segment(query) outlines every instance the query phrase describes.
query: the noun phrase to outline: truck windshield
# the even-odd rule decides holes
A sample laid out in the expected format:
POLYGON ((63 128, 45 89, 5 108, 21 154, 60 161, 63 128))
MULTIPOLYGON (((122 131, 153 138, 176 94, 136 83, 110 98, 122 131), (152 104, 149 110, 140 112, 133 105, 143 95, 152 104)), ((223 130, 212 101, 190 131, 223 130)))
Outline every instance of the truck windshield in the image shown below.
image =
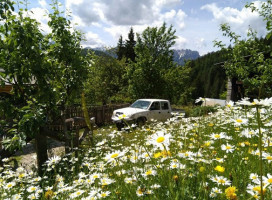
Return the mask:
POLYGON ((146 101, 138 100, 137 101, 133 103, 130 107, 134 108, 147 109, 149 106, 151 102, 150 101, 146 101))

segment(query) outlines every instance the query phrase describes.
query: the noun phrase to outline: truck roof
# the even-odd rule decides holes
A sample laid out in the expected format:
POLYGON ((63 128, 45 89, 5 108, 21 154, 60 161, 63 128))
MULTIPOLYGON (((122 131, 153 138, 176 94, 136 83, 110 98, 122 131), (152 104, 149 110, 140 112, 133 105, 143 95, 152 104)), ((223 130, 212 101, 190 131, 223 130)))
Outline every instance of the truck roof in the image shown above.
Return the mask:
POLYGON ((160 99, 137 99, 139 100, 152 101, 168 101, 170 100, 160 99))

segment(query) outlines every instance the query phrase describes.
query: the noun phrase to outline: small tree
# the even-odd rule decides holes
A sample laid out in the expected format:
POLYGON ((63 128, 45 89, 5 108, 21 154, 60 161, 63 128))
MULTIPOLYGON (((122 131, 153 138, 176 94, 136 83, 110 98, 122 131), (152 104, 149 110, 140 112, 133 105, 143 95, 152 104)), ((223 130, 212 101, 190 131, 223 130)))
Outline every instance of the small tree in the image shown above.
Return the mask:
POLYGON ((169 99, 170 100, 172 104, 181 104, 186 105, 192 102, 192 93, 194 89, 195 88, 191 87, 191 81, 190 83, 191 76, 190 76, 192 69, 187 65, 189 64, 185 64, 185 66, 181 66, 173 67, 167 70, 166 75, 165 73, 164 78, 166 81, 166 94, 165 98, 169 99))
POLYGON ((126 71, 125 59, 123 59, 120 61, 112 57, 107 55, 101 56, 95 56, 95 63, 90 67, 90 71, 88 81, 86 82, 85 91, 90 103, 101 103, 105 105, 113 100, 113 101, 120 100, 124 96, 123 93, 127 87, 127 84, 124 78, 126 71))
MULTIPOLYGON (((56 110, 60 108, 64 115, 66 105, 72 103, 75 95, 79 95, 82 88, 82 84, 87 74, 88 60, 82 57, 80 45, 82 35, 77 31, 72 32, 70 22, 58 11, 58 1, 53 1, 53 13, 48 15, 50 18, 49 25, 53 31, 48 35, 43 35, 39 28, 39 24, 28 16, 24 17, 24 10, 20 9, 17 16, 12 13, 13 8, 13 4, 6 0, 4 4, 0 4, 3 9, 0 16, 3 22, 0 26, 0 42, 2 50, 0 54, 1 68, 5 69, 1 74, 1 83, 9 83, 13 85, 12 96, 7 100, 9 104, 0 103, 1 109, 5 110, 6 117, 7 121, 10 120, 12 127, 5 128, 1 127, 6 136, 4 143, 6 148, 10 149, 14 149, 24 145, 27 138, 31 139, 35 137, 37 145, 37 155, 39 174, 42 175, 42 164, 47 160, 46 135, 46 127, 56 115, 56 110)), ((64 121, 65 117, 63 114, 63 119, 64 127, 66 127, 64 121)))
POLYGON ((152 97, 161 97, 165 96, 165 81, 163 75, 167 70, 174 66, 173 59, 173 53, 170 48, 174 45, 176 37, 172 25, 167 29, 165 22, 160 28, 155 27, 153 28, 147 27, 149 28, 145 29, 141 35, 137 34, 137 42, 135 48, 136 57, 136 61, 129 70, 130 70, 129 74, 131 75, 129 87, 131 95, 135 98, 152 97))

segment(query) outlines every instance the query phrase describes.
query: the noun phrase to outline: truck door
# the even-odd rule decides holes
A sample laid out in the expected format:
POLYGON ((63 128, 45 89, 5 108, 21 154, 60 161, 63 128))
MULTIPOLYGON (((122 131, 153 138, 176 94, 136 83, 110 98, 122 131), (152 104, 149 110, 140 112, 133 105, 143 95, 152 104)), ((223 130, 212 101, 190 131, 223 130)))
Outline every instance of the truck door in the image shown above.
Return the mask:
POLYGON ((149 109, 150 111, 150 118, 156 120, 161 121, 161 113, 160 102, 158 101, 156 101, 152 103, 149 109))
POLYGON ((161 116, 160 117, 162 121, 165 121, 171 117, 171 110, 168 102, 166 101, 162 101, 160 102, 161 106, 161 114, 160 112, 161 116))

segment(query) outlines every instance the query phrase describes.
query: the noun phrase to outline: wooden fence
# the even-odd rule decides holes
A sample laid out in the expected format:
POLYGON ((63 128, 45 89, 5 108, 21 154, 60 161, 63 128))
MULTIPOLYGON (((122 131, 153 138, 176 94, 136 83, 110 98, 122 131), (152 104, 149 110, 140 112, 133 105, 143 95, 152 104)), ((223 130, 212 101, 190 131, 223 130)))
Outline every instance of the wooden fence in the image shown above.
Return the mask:
MULTIPOLYGON (((96 125, 100 125, 112 123, 112 122, 111 118, 114 110, 117 109, 129 106, 129 104, 123 104, 119 105, 114 105, 94 106, 87 106, 88 113, 90 118, 94 117, 95 119, 95 123, 96 125)), ((65 119, 76 118, 74 117, 84 118, 84 114, 82 108, 79 106, 72 106, 67 108, 66 107, 65 119)), ((48 125, 48 129, 50 130, 57 131, 63 131, 63 125, 61 120, 61 116, 59 113, 59 119, 48 125)), ((78 121, 76 124, 72 122, 65 123, 67 124, 67 129, 69 130, 73 127, 74 130, 77 126, 82 127, 86 126, 85 121, 78 121)))
MULTIPOLYGON (((121 108, 123 108, 129 106, 129 104, 123 104, 119 105, 113 105, 95 106, 87 106, 90 119, 91 117, 95 117, 95 123, 99 125, 99 124, 103 124, 110 123, 112 122, 111 118, 114 110, 121 108)), ((68 107, 66 111, 66 119, 76 117, 84 117, 83 111, 81 107, 68 107)))

